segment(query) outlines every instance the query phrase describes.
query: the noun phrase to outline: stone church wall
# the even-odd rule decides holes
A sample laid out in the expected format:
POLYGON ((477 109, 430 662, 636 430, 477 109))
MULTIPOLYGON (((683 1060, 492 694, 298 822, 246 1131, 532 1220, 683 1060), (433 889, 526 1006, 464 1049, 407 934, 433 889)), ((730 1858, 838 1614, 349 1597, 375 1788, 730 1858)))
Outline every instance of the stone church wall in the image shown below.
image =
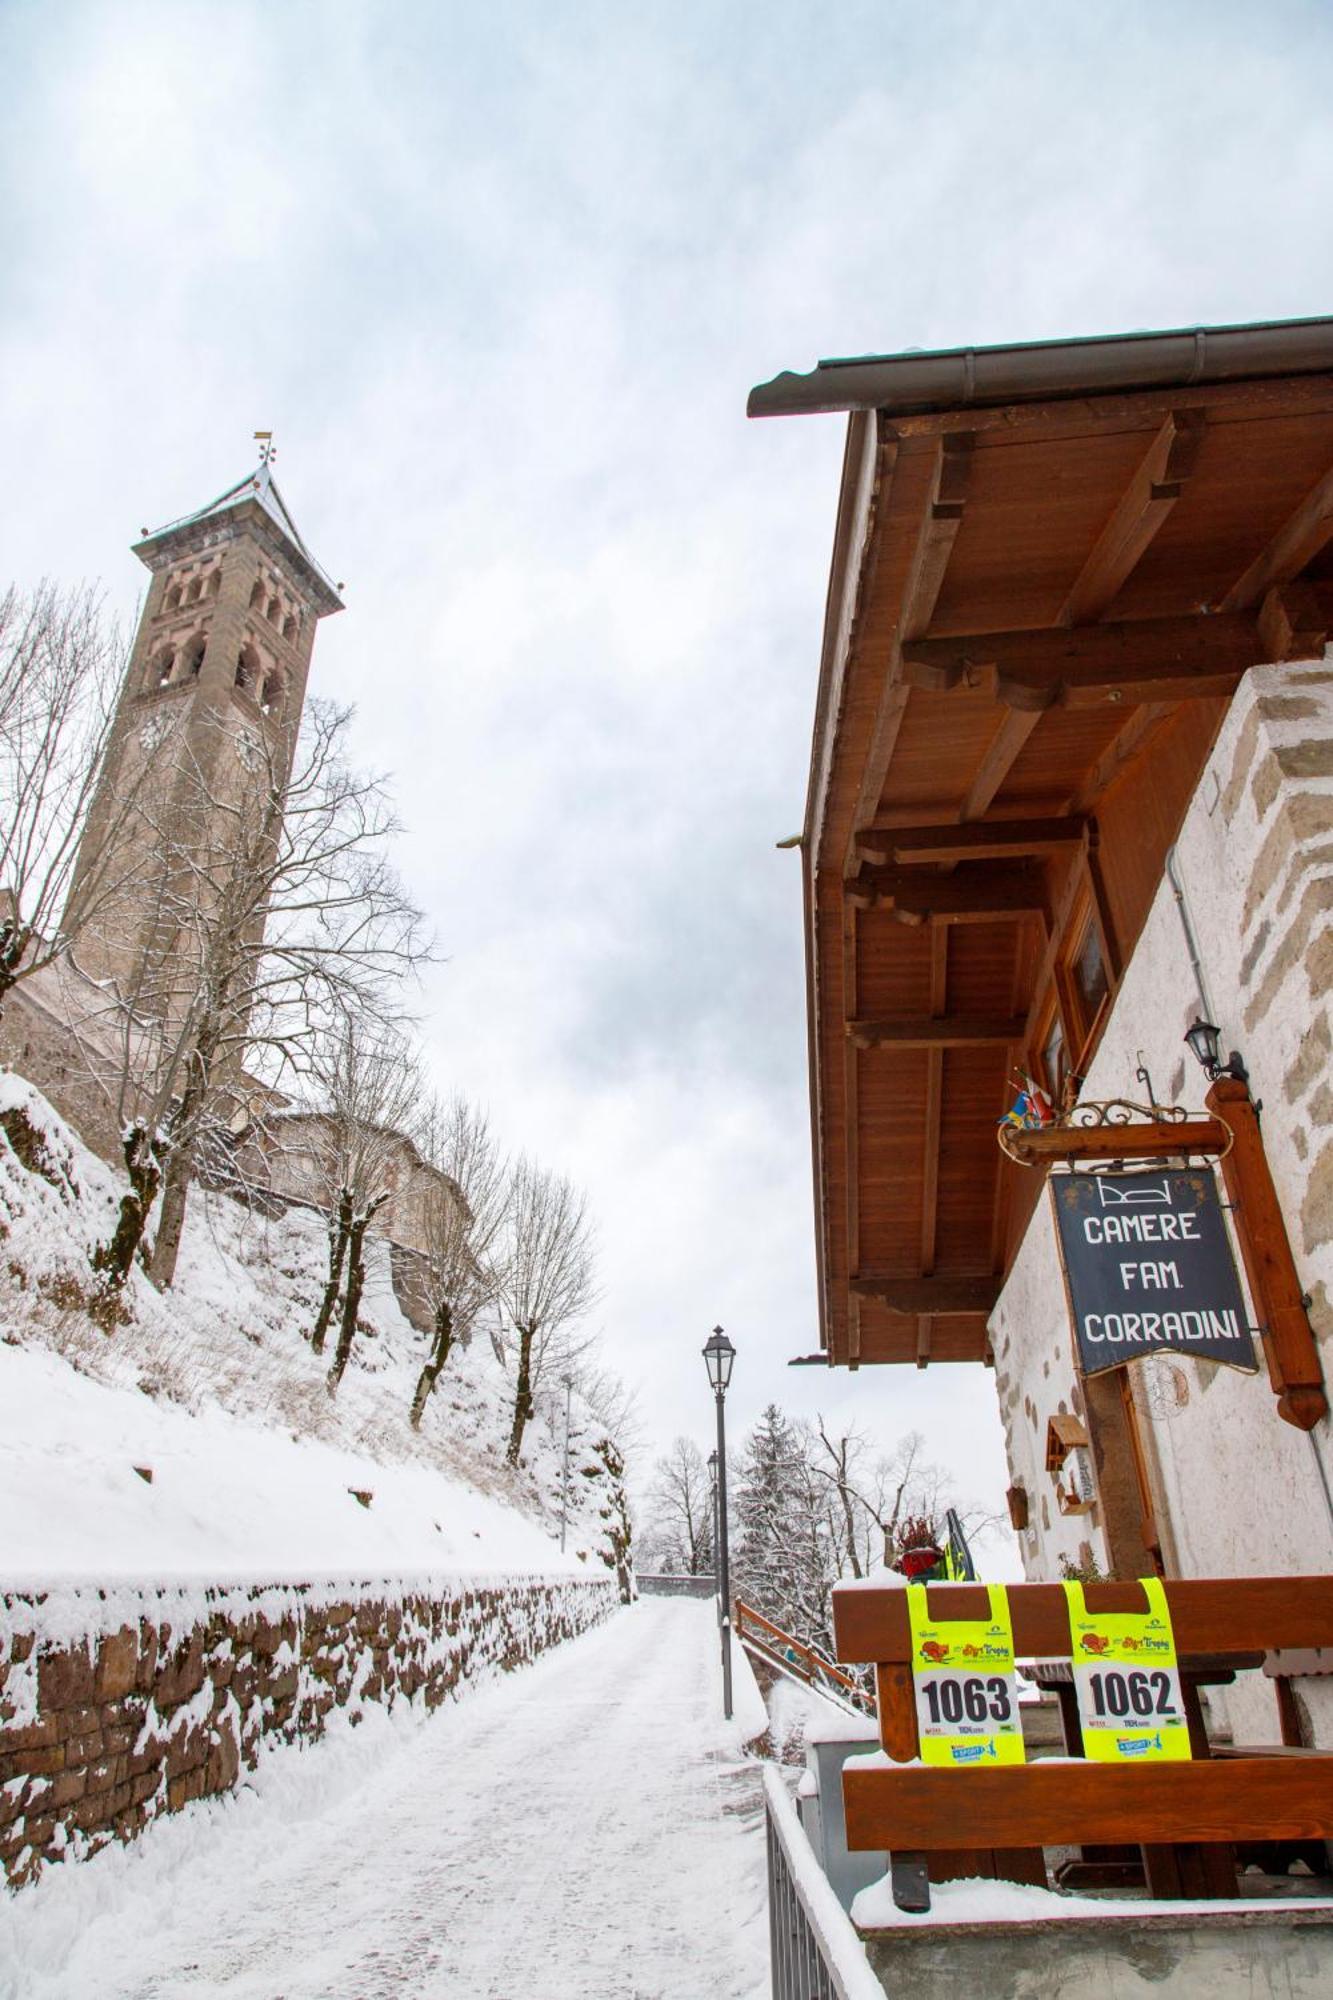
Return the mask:
POLYGON ((542 1651, 603 1621, 619 1604, 614 1579, 416 1579, 351 1584, 174 1586, 123 1583, 0 1592, 0 1864, 11 1887, 23 1886, 56 1859, 85 1857, 113 1840, 130 1841, 156 1816, 232 1790, 268 1747, 316 1740, 337 1710, 356 1721, 369 1703, 438 1706, 461 1689, 533 1661, 542 1651))

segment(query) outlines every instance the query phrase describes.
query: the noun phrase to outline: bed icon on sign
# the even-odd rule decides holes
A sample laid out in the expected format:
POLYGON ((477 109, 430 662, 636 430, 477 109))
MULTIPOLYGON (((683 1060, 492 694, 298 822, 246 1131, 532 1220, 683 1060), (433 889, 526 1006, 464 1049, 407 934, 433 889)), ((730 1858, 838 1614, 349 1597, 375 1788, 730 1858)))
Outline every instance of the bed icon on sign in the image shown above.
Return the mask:
POLYGON ((1095 1183, 1102 1208, 1125 1206, 1153 1206, 1172 1207, 1169 1181, 1139 1181, 1118 1183, 1106 1177, 1098 1177, 1095 1183))

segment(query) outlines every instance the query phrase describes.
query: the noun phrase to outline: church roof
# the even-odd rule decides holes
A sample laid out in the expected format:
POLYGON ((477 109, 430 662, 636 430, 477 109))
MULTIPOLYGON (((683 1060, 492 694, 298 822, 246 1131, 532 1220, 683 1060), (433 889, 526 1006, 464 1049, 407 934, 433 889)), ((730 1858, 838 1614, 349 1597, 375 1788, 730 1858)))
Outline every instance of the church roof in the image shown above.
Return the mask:
POLYGON ((341 609, 338 589, 304 543, 275 480, 270 463, 262 463, 204 507, 170 522, 148 534, 136 547, 140 551, 162 539, 251 502, 257 504, 280 533, 300 562, 331 600, 326 609, 341 609))

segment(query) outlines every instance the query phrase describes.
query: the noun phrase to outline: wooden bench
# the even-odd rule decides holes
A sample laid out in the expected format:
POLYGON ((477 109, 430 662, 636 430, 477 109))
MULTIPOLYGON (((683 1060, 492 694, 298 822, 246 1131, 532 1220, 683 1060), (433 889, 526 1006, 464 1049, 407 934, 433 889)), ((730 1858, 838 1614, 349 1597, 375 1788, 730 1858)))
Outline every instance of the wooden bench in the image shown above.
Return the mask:
MULTIPOLYGON (((1150 1887, 1155 1895, 1226 1896, 1237 1891, 1232 1843, 1333 1837, 1333 1754, 1311 1751, 1283 1756, 1253 1751, 1212 1760, 1197 1694, 1198 1684, 1259 1663, 1270 1650, 1333 1645, 1333 1576, 1169 1581, 1165 1584, 1189 1718, 1194 1762, 1147 1765, 1084 1763, 1075 1719, 1069 1760, 983 1770, 928 1767, 920 1764, 906 1592, 901 1588, 852 1586, 834 1590, 835 1652, 840 1661, 875 1664, 881 1746, 896 1768, 845 1768, 844 1791, 848 1848, 890 1851, 895 1900, 905 1909, 929 1908, 929 1883, 976 1873, 1045 1884, 1045 1847, 1132 1843, 1143 1848, 1150 1887)), ((1007 1590, 1017 1660, 1068 1661, 1071 1643, 1065 1594, 1058 1584, 1025 1584, 1007 1590)), ((987 1616, 986 1591, 971 1585, 931 1585, 928 1600, 932 1616, 944 1620, 987 1616)), ((1135 1582, 1087 1585, 1086 1600, 1094 1612, 1142 1612, 1145 1595, 1135 1582)))

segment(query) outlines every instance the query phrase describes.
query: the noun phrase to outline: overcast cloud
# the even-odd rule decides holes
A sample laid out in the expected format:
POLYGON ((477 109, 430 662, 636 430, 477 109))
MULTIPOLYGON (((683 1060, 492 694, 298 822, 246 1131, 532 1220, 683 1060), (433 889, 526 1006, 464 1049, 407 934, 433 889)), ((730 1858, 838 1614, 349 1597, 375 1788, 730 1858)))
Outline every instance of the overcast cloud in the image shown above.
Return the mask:
POLYGON ((1330 311, 1333 11, 1323 4, 748 4, 293 4, 13 4, 0 7, 0 402, 7 576, 99 576, 127 612, 144 575, 126 547, 139 531, 201 504, 243 474, 256 427, 276 430, 279 480, 305 537, 348 596, 317 641, 313 686, 357 705, 364 759, 393 770, 408 833, 399 860, 448 953, 424 995, 432 1070, 488 1103, 505 1136, 588 1184, 601 1229, 608 1358, 641 1386, 655 1445, 711 1421, 699 1346, 719 1319, 739 1347, 731 1414, 740 1427, 773 1395, 795 1410, 852 1409, 885 1439, 919 1425, 969 1489, 997 1501, 1004 1481, 991 1378, 979 1370, 786 1372, 787 1356, 816 1348, 798 859, 773 843, 800 828, 842 430, 835 417, 746 424, 749 385, 823 356, 1330 311))

